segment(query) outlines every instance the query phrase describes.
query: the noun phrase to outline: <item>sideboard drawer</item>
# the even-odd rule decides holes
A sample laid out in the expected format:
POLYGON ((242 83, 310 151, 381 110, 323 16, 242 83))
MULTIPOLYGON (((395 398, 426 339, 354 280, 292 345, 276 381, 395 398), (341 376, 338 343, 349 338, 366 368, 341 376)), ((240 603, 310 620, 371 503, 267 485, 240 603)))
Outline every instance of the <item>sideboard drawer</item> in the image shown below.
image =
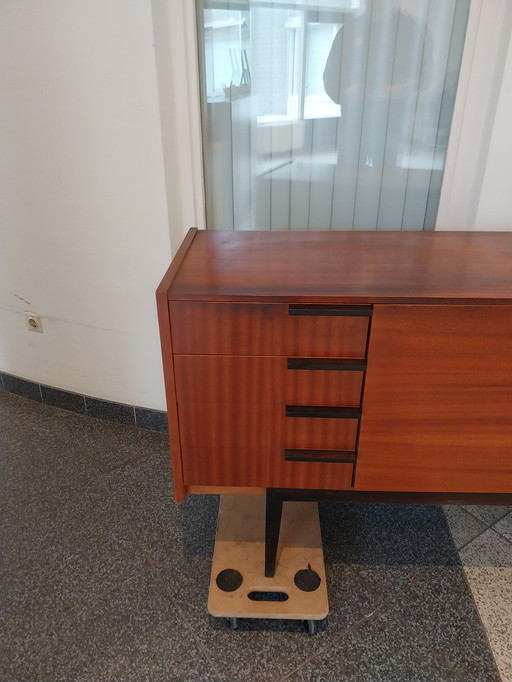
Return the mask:
POLYGON ((266 475, 267 463, 266 452, 256 446, 219 447, 219 445, 210 447, 182 447, 184 482, 186 486, 233 486, 262 487, 266 485, 266 475))
POLYGON ((265 451, 271 439, 271 431, 275 422, 275 406, 268 405, 205 403, 183 403, 178 405, 179 424, 181 441, 183 446, 195 448, 214 447, 223 448, 254 447, 265 451))
POLYGON ((348 490, 352 487, 353 464, 345 463, 291 462, 283 460, 282 453, 275 453, 275 457, 271 458, 267 476, 267 486, 277 488, 317 489, 322 490, 348 490))
POLYGON ((175 359, 175 377, 178 403, 246 403, 255 404, 281 403, 301 405, 360 406, 365 360, 341 361, 334 359, 287 358, 282 356, 273 356, 177 355, 175 359))
POLYGON ((358 425, 358 419, 340 418, 290 417, 285 416, 281 422, 278 431, 278 442, 284 453, 284 449, 325 450, 334 450, 351 451, 355 450, 358 425))
POLYGON ((326 359, 319 362, 315 359, 300 359, 287 359, 286 379, 284 392, 286 404, 298 405, 339 406, 359 406, 361 402, 362 387, 364 374, 362 367, 364 363, 360 361, 361 369, 354 369, 360 365, 343 365, 326 359))
POLYGON ((255 405, 276 402, 283 402, 282 396, 286 373, 286 358, 266 356, 255 357, 220 355, 176 355, 174 361, 175 377, 178 403, 187 403, 250 404, 255 405))
POLYGON ((352 358, 365 358, 371 306, 329 306, 325 305, 293 307, 286 304, 226 303, 171 301, 169 305, 172 324, 172 341, 174 354, 258 355, 263 356, 273 355, 352 358))

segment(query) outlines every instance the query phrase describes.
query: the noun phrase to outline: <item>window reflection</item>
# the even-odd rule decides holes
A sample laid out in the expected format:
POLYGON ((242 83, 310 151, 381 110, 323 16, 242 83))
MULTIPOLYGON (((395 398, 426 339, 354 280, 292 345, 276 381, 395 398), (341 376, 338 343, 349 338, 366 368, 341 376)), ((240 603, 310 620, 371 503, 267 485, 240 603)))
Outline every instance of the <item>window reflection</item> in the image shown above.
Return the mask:
POLYGON ((251 0, 236 2, 198 1, 200 41, 203 54, 203 112, 208 226, 212 228, 255 229, 434 229, 469 7, 469 0, 344 0, 320 0, 307 2, 251 0))

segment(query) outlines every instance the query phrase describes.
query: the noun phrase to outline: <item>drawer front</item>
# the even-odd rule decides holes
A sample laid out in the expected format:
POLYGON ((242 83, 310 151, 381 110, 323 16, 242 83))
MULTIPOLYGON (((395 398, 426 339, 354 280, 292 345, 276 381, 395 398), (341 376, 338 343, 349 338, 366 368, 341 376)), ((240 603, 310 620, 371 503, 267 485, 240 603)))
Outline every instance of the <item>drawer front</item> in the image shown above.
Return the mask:
POLYGON ((255 405, 276 402, 283 391, 286 368, 286 358, 209 355, 175 355, 175 377, 178 403, 212 403, 236 405, 242 403, 255 405))
POLYGON ((364 371, 351 369, 339 369, 347 365, 338 365, 331 363, 327 359, 320 364, 313 360, 307 359, 296 361, 289 359, 287 365, 284 398, 285 403, 293 405, 330 406, 357 406, 361 405, 361 399, 364 371), (325 369, 316 369, 319 365, 325 369))
POLYGON ((300 308, 281 304, 221 303, 173 301, 169 303, 174 354, 212 355, 272 355, 353 358, 365 358, 370 308, 358 306, 346 307, 312 306, 300 308))
POLYGON ((360 365, 344 365, 328 359, 320 361, 300 358, 296 360, 280 357, 260 357, 205 355, 181 355, 175 357, 175 379, 179 403, 209 403, 232 404, 240 403, 261 404, 283 404, 341 406, 360 406, 362 384, 364 372, 356 369, 344 369, 346 366, 356 368, 360 365), (315 369, 320 366, 325 369, 315 369))
POLYGON ((281 448, 315 450, 354 450, 357 436, 358 418, 287 417, 283 406, 267 405, 204 403, 178 405, 181 442, 184 447, 246 447, 253 446, 265 450, 271 445, 277 445, 281 448))
POLYGON ((358 423, 357 419, 290 417, 285 417, 281 426, 282 430, 278 440, 282 449, 327 450, 355 451, 358 423))
POLYGON ((214 447, 223 448, 254 447, 265 453, 272 438, 275 406, 265 405, 256 406, 242 403, 232 404, 210 403, 178 404, 178 409, 181 443, 184 448, 195 448, 214 447))
POLYGON ((203 486, 232 486, 265 487, 266 483, 266 468, 267 464, 266 455, 262 449, 253 446, 237 447, 187 447, 182 448, 184 485, 189 486, 194 485, 203 486))
MULTIPOLYGON (((276 426, 276 444, 270 446, 267 479, 267 487, 283 487, 309 489, 350 489, 352 484, 353 464, 356 459, 356 449, 359 421, 357 417, 340 417, 340 408, 325 406, 321 408, 288 405, 282 408, 276 426), (338 416, 285 416, 289 414, 314 413, 316 409, 318 414, 329 414, 338 416)), ((359 410, 351 410, 355 415, 359 410)))
POLYGON ((284 459, 281 452, 276 451, 272 456, 267 477, 267 487, 334 490, 344 490, 352 488, 353 465, 348 463, 323 463, 289 462, 284 459))

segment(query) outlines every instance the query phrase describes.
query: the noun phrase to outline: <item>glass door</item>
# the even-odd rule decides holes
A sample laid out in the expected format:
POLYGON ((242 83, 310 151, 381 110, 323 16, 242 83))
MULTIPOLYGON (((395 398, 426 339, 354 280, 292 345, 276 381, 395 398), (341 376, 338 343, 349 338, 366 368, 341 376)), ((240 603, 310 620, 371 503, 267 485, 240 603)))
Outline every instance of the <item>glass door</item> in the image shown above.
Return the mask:
POLYGON ((208 229, 379 230, 434 230, 469 10, 469 0, 280 0, 247 0, 241 1, 197 0, 201 74, 201 94, 207 225, 208 229))

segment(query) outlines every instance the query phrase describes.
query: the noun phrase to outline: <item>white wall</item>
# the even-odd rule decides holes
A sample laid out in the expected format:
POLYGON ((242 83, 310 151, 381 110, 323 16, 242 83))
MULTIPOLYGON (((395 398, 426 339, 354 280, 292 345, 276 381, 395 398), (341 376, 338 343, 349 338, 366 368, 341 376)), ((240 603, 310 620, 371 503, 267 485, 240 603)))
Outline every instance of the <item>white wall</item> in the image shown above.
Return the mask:
POLYGON ((150 3, 143 0, 0 0, 0 269, 0 370, 31 380, 101 398, 165 410, 154 291, 171 258, 150 3), (26 331, 24 310, 43 315, 44 334, 26 331))
POLYGON ((509 46, 492 132, 475 221, 475 230, 485 230, 512 231, 512 41, 509 46))
POLYGON ((497 111, 501 109, 510 120, 512 110, 503 98, 503 82, 504 72, 511 57, 509 50, 512 28, 512 3, 508 0, 471 0, 470 13, 446 162, 436 226, 436 230, 459 230, 492 229, 493 222, 485 212, 480 215, 483 220, 477 220, 482 192, 488 184, 485 168, 494 166, 495 160, 491 146, 497 111))

